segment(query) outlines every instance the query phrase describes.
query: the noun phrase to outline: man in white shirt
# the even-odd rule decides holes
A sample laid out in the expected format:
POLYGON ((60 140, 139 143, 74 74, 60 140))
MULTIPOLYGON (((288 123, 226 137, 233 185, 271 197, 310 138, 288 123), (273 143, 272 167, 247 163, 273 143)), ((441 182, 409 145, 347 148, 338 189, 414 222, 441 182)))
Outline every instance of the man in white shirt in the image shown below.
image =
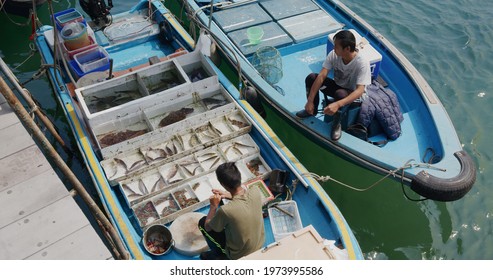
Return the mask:
POLYGON ((333 98, 333 102, 327 104, 323 111, 324 114, 334 116, 332 124, 331 139, 335 141, 339 140, 341 133, 341 112, 347 108, 346 106, 364 95, 366 86, 371 84, 371 73, 369 61, 359 54, 356 48, 356 39, 352 32, 343 29, 334 35, 334 49, 327 56, 322 66, 322 70, 318 74, 314 73, 309 74, 305 80, 307 99, 304 109, 296 113, 296 117, 303 118, 316 115, 319 102, 319 89, 325 95, 333 98), (328 75, 332 69, 334 73, 334 79, 329 78, 328 75))

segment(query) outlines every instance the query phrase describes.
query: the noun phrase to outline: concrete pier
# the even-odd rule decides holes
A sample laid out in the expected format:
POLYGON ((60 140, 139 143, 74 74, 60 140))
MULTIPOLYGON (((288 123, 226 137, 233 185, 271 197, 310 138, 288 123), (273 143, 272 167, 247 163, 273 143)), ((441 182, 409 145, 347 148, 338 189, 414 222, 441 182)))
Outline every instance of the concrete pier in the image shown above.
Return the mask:
POLYGON ((38 260, 50 259, 61 260, 90 260, 113 259, 112 255, 53 169, 20 121, 0 94, 0 259, 9 260, 33 259, 38 260))

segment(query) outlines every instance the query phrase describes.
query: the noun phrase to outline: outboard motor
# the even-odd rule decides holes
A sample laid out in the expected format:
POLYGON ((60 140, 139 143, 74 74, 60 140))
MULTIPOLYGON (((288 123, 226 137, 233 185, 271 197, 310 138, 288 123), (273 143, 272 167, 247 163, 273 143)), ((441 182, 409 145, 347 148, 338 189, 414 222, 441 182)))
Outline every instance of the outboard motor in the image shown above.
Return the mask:
POLYGON ((110 9, 113 7, 112 0, 108 0, 108 4, 107 6, 104 0, 78 0, 82 8, 91 18, 94 23, 99 26, 101 24, 108 25, 111 21, 110 9))

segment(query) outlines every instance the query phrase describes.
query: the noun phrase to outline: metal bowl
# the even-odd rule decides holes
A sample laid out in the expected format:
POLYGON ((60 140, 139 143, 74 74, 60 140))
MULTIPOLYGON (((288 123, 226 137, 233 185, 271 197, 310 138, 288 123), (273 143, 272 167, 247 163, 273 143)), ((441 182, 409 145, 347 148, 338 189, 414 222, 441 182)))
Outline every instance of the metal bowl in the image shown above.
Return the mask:
POLYGON ((156 224, 151 226, 145 230, 142 241, 146 251, 153 255, 158 256, 164 255, 170 252, 174 245, 174 241, 171 233, 169 229, 165 226, 160 224, 156 224))

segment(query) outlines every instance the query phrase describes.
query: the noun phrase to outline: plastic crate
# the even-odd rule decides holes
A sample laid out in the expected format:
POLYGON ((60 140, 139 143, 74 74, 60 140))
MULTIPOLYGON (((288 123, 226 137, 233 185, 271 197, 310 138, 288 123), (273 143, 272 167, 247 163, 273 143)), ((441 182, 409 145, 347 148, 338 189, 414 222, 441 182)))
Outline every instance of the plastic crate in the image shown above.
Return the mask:
POLYGON ((91 35, 87 36, 89 37, 90 45, 80 48, 73 50, 68 50, 64 43, 60 44, 62 46, 62 50, 67 60, 72 60, 74 59, 74 55, 87 50, 94 48, 95 48, 99 45, 95 42, 95 40, 91 35))
POLYGON ((74 60, 77 64, 82 72, 88 73, 94 70, 105 66, 109 64, 109 56, 105 49, 101 47, 97 47, 78 53, 74 55, 74 60))
POLYGON ((68 23, 76 21, 81 22, 85 25, 87 25, 85 20, 81 13, 76 10, 76 9, 72 8, 59 12, 56 13, 52 16, 54 17, 57 30, 59 31, 68 23))
POLYGON ((274 207, 269 207, 268 212, 271 225, 275 241, 278 241, 283 238, 292 233, 302 229, 302 224, 300 216, 298 210, 297 205, 295 201, 290 200, 278 203, 277 207, 293 215, 293 217, 274 207))

